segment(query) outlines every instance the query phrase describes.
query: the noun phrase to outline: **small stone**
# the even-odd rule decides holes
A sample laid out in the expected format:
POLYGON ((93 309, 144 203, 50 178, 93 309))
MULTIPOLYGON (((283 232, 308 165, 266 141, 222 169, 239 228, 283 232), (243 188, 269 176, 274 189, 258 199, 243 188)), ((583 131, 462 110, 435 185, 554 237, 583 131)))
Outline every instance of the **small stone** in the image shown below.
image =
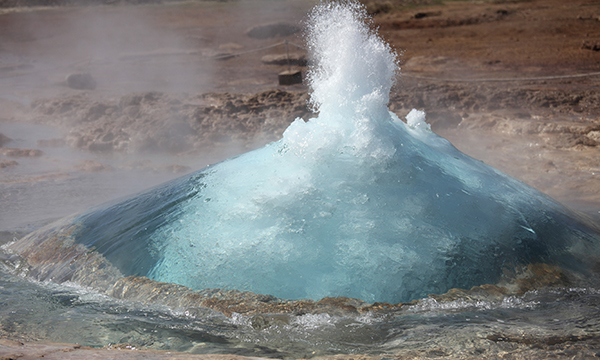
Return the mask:
POLYGON ((600 51, 600 41, 584 41, 582 44, 581 48, 584 49, 595 51, 600 51))
POLYGON ((589 138, 590 138, 595 141, 600 143, 600 131, 594 130, 596 131, 591 131, 585 135, 589 138))
POLYGON ((0 147, 1 147, 5 144, 13 140, 3 134, 1 132, 0 135, 0 147))
POLYGON ((261 62, 266 64, 273 65, 286 65, 303 66, 307 66, 308 61, 305 54, 297 53, 289 53, 289 59, 287 54, 272 54, 266 55, 261 58, 261 62))
POLYGON ((279 81, 279 85, 286 85, 301 84, 302 82, 302 73, 298 70, 293 70, 291 71, 286 71, 279 73, 278 77, 279 81))
POLYGON ((75 73, 69 74, 66 78, 66 82, 68 87, 73 89, 82 90, 94 90, 97 86, 95 79, 88 73, 75 73))
POLYGON ((10 148, 1 148, 0 150, 0 154, 10 157, 39 157, 43 155, 44 153, 43 151, 36 149, 30 149, 10 148))
POLYGON ((108 172, 113 170, 113 167, 107 164, 104 164, 94 160, 88 159, 87 159, 74 166, 74 168, 80 171, 85 172, 97 173, 100 172, 108 172))
POLYGON ((295 25, 283 22, 278 22, 266 24, 258 25, 251 28, 246 31, 246 35, 252 38, 260 39, 264 39, 276 37, 283 37, 287 36, 292 35, 300 31, 299 27, 295 25))
POLYGON ((0 159, 0 169, 17 166, 18 164, 18 162, 13 160, 6 160, 0 159))

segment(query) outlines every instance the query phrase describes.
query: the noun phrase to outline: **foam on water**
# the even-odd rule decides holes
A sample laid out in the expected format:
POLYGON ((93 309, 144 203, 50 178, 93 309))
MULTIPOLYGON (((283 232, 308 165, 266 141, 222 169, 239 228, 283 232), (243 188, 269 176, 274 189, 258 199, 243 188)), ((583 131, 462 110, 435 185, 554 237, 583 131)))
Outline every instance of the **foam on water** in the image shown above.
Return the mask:
MULTIPOLYGON (((287 128, 282 139, 263 148, 226 161, 124 201, 99 207, 68 221, 76 225, 68 238, 100 253, 125 275, 142 275, 160 281, 184 285, 195 289, 218 288, 245 290, 291 299, 345 296, 370 301, 401 302, 457 288, 499 282, 505 270, 535 262, 553 263, 588 279, 598 251, 599 237, 566 209, 539 192, 459 152, 451 144, 430 131, 424 112, 415 110, 407 115, 405 123, 387 109, 390 89, 399 70, 393 50, 371 30, 363 7, 353 2, 319 4, 312 13, 308 24, 308 42, 314 64, 308 76, 312 90, 311 104, 320 115, 306 122, 298 118, 287 128)), ((46 229, 34 236, 49 236, 53 230, 46 229)))

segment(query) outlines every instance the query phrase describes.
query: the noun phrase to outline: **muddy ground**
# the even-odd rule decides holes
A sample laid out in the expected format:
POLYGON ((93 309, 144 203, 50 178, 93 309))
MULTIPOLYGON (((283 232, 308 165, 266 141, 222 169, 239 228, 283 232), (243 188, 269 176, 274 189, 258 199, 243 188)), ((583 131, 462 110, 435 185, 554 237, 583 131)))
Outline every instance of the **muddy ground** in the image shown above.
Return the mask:
MULTIPOLYGON (((0 1, 0 226, 2 237, 29 231, 49 221, 126 194, 134 192, 277 139, 295 117, 309 118, 313 115, 307 107, 308 90, 306 84, 279 86, 277 74, 290 68, 306 71, 306 54, 301 32, 294 32, 315 2, 311 0, 239 0, 235 1, 125 2, 104 1, 104 5, 55 6, 59 1, 0 1), (293 61, 289 64, 276 57, 286 55, 286 42, 293 61), (279 26, 249 28, 277 22, 279 26)), ((450 140, 458 149, 530 184, 575 209, 598 216, 600 208, 600 2, 592 0, 466 1, 374 1, 365 1, 381 33, 399 53, 402 73, 391 97, 390 108, 402 118, 413 108, 425 110, 434 131, 450 140)))
MULTIPOLYGON (((286 62, 271 59, 287 53, 284 41, 289 41, 293 69, 307 70, 301 32, 294 33, 314 1, 241 0, 172 2, 132 6, 130 2, 118 2, 114 5, 10 7, 16 2, 4 2, 0 17, 0 134, 0 184, 4 184, 4 210, 16 202, 29 202, 27 190, 18 189, 18 197, 6 195, 14 182, 53 186, 58 182, 88 173, 118 173, 165 174, 142 184, 147 186, 277 139, 293 118, 313 116, 306 106, 306 85, 279 86, 277 74, 289 68, 286 62), (44 124, 58 130, 54 134, 32 136, 36 141, 25 142, 21 133, 34 133, 36 128, 17 130, 18 139, 9 142, 13 123, 44 124), (248 29, 273 22, 284 23, 261 36, 249 36, 248 29), (84 76, 78 84, 72 76, 84 76)), ((598 88, 600 76, 600 4, 592 0, 482 1, 376 1, 367 1, 368 10, 375 14, 375 24, 400 54, 402 72, 389 107, 402 118, 411 108, 425 109, 435 132, 451 140, 458 148, 582 211, 597 214, 600 207, 598 148, 600 133, 598 88)), ((92 200, 81 199, 56 216, 81 209, 111 197, 142 189, 129 185, 122 189, 110 189, 92 200)), ((52 5, 58 2, 22 1, 17 5, 52 5)), ((23 217, 18 225, 2 223, 4 229, 22 228, 23 217)), ((68 195, 68 186, 63 197, 72 199, 86 195, 68 195)))

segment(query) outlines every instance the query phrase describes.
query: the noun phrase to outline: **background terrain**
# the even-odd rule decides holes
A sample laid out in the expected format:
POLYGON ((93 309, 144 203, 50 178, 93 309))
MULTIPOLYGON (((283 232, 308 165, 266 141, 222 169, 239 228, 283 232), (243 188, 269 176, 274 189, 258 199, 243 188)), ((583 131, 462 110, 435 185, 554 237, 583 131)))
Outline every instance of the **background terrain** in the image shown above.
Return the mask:
MULTIPOLYGON (((306 72, 307 58, 301 30, 302 22, 315 0, 137 1, 0 0, 0 242, 5 242, 50 221, 103 202, 138 191, 275 140, 296 117, 310 118, 314 114, 307 108, 308 86, 301 84, 280 87, 277 74, 291 67, 306 72)), ((460 150, 532 185, 569 206, 597 217, 600 209, 600 92, 600 3, 593 0, 453 1, 424 0, 386 1, 364 1, 375 19, 373 24, 398 52, 402 71, 391 97, 390 108, 402 118, 413 108, 424 109, 435 132, 449 139, 460 150)), ((91 355, 78 346, 22 344, 3 339, 0 344, 22 354, 82 358, 91 355)))
MULTIPOLYGON (((315 1, 284 0, 192 1, 92 1, 86 2, 17 0, 0 2, 0 158, 0 229, 25 232, 47 221, 144 188, 277 139, 295 117, 311 118, 306 85, 279 86, 277 74, 291 67, 305 71, 307 62, 302 35, 302 22, 315 1)), ((598 215, 600 208, 599 155, 600 4, 593 0, 467 1, 377 1, 365 2, 380 32, 398 52, 402 70, 389 107, 402 118, 413 108, 425 110, 434 131, 452 141, 460 150, 524 181, 574 208, 598 215)))

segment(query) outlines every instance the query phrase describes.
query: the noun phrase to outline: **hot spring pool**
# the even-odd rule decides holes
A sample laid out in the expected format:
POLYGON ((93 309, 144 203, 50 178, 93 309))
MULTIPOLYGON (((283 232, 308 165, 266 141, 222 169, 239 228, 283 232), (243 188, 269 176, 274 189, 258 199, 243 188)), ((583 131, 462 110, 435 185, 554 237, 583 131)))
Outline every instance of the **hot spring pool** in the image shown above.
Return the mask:
POLYGON ((353 2, 319 4, 309 16, 307 41, 314 63, 308 77, 312 88, 311 104, 319 117, 292 122, 281 140, 146 191, 60 220, 3 246, 1 331, 8 336, 21 336, 96 346, 126 342, 132 346, 202 353, 224 353, 277 358, 306 358, 344 353, 380 356, 419 356, 492 357, 509 352, 541 356, 567 350, 595 357, 598 339, 598 227, 538 191, 456 150, 449 142, 430 131, 424 111, 412 110, 404 121, 388 110, 389 93, 399 71, 395 52, 371 29, 364 8, 353 2))

